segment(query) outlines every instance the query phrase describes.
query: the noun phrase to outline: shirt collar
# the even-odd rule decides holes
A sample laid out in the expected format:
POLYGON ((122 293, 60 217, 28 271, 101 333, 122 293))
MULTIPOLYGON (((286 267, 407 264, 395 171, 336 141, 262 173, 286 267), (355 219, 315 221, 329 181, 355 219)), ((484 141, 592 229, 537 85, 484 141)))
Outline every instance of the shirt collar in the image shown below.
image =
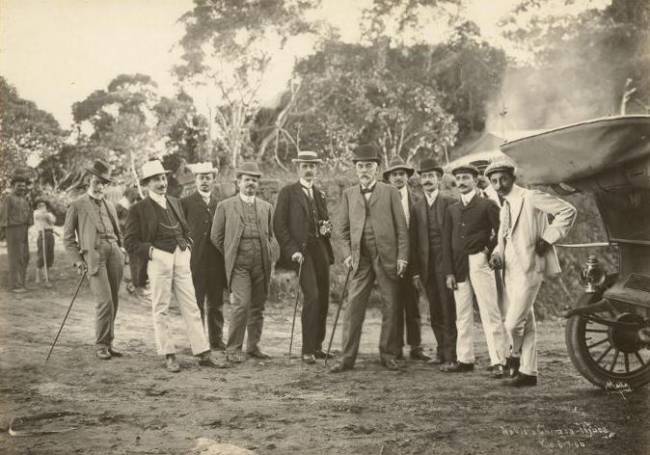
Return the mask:
POLYGON ((429 206, 433 204, 436 200, 439 193, 439 189, 436 189, 430 194, 425 191, 424 194, 429 206))
POLYGON ((104 197, 98 197, 92 194, 92 193, 89 188, 89 191, 88 189, 87 193, 91 199, 98 202, 104 199, 104 197))
POLYGON ((307 189, 312 189, 313 185, 313 180, 312 182, 308 182, 306 181, 302 178, 300 178, 299 181, 302 186, 303 187, 307 189))
POLYGON ((166 199, 166 195, 160 195, 152 191, 149 191, 149 197, 155 202, 162 207, 166 209, 166 204, 167 200, 166 199))
POLYGON ((211 197, 211 192, 204 192, 198 189, 197 190, 197 191, 203 199, 208 199, 208 201, 211 197))
POLYGON ((119 204, 123 207, 127 209, 129 209, 131 205, 130 201, 126 197, 122 197, 119 201, 119 204))
POLYGON ((476 194, 476 192, 477 191, 473 190, 466 194, 462 194, 461 192, 461 199, 464 205, 466 206, 471 202, 473 198, 476 194))
POLYGON ((368 186, 361 185, 360 184, 361 188, 368 189, 372 190, 376 184, 376 180, 372 180, 368 186))
POLYGON ((408 196, 408 190, 407 185, 405 185, 400 189, 399 190, 400 194, 402 195, 402 199, 405 200, 408 196))
POLYGON ((246 203, 250 204, 254 203, 255 199, 255 196, 247 196, 240 192, 239 194, 242 201, 246 203))

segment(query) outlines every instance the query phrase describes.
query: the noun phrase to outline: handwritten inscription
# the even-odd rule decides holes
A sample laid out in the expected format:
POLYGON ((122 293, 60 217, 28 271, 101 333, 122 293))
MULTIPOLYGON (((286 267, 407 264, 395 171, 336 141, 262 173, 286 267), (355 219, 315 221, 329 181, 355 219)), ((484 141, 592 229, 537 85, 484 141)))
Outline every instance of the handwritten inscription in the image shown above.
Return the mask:
POLYGON ((540 446, 546 449, 577 449, 586 448, 588 441, 592 438, 597 437, 605 439, 612 439, 615 435, 606 426, 585 422, 580 422, 554 428, 539 424, 533 427, 515 426, 500 426, 501 433, 505 436, 509 436, 532 437, 536 438, 540 446))

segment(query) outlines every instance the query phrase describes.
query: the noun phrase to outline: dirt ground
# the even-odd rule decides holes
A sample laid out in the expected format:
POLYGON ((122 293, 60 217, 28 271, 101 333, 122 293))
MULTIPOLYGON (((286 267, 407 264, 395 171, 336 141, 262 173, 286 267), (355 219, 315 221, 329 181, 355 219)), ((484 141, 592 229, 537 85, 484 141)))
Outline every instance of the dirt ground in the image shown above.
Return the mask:
MULTIPOLYGON (((487 354, 480 329, 477 325, 476 346, 480 361, 477 372, 453 376, 421 363, 409 362, 405 372, 388 372, 376 360, 380 316, 376 310, 369 311, 364 329, 360 359, 355 370, 337 375, 326 374, 322 363, 309 367, 287 356, 292 309, 290 303, 268 305, 262 346, 274 359, 265 362, 251 361, 227 370, 201 369, 190 355, 180 316, 175 314, 173 327, 183 368, 180 374, 169 374, 155 354, 150 309, 124 292, 117 320, 116 347, 127 355, 122 359, 96 360, 93 345, 93 303, 88 286, 84 284, 49 364, 43 363, 74 290, 77 280, 60 254, 54 271, 55 285, 51 290, 31 284, 32 292, 17 296, 0 289, 0 454, 160 454, 229 453, 213 449, 196 449, 199 438, 232 445, 262 454, 532 454, 567 453, 637 455, 650 453, 650 412, 647 388, 633 393, 604 392, 594 388, 575 372, 565 352, 563 321, 545 322, 539 326, 540 385, 534 389, 512 390, 486 376, 487 354), (56 418, 40 421, 40 428, 70 430, 50 434, 11 436, 7 431, 12 418, 39 416, 52 412, 56 418)), ((426 349, 436 346, 430 328, 422 326, 426 349)), ((6 256, 0 256, 0 274, 6 274, 6 256)), ((299 352, 299 336, 293 352, 299 352)))

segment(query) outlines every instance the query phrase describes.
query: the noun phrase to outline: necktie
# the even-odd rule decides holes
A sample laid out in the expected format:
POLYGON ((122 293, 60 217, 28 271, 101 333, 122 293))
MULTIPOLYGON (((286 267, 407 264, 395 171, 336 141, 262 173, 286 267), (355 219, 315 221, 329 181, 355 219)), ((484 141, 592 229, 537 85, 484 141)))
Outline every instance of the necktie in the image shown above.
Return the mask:
POLYGON ((309 198, 313 200, 313 197, 312 188, 301 185, 303 189, 303 190, 309 198))

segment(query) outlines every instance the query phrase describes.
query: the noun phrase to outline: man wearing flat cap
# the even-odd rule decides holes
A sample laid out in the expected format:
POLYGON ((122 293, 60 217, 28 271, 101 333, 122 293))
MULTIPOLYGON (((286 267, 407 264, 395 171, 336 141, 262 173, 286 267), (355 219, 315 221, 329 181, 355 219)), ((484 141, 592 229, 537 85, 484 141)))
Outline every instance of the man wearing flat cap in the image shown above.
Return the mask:
POLYGON ((329 302, 329 267, 334 260, 330 239, 331 230, 325 194, 314 183, 318 168, 322 161, 314 151, 299 151, 297 157, 291 161, 296 164, 299 180, 282 188, 278 196, 274 218, 274 231, 280 247, 281 258, 285 264, 290 264, 298 272, 301 263, 300 284, 304 296, 302 316, 302 361, 311 365, 318 359, 324 359, 326 355, 322 350, 322 345, 326 332, 326 324, 329 302))
POLYGON ((452 169, 460 194, 461 200, 447 207, 447 222, 444 227, 443 238, 446 250, 451 252, 451 261, 445 261, 445 266, 452 267, 445 270, 447 287, 453 290, 456 308, 457 343, 457 362, 444 369, 448 372, 468 372, 473 370, 475 361, 473 332, 474 320, 473 302, 475 294, 489 353, 491 370, 493 378, 503 378, 506 359, 507 339, 498 302, 495 274, 489 264, 490 255, 496 244, 496 236, 499 226, 499 208, 495 202, 478 194, 477 187, 479 172, 473 165, 462 165, 452 169))
POLYGON ((165 365, 168 371, 175 373, 181 370, 176 358, 176 349, 169 333, 170 320, 169 309, 172 292, 175 297, 185 324, 192 352, 198 359, 199 365, 211 367, 226 367, 225 358, 216 358, 211 354, 210 346, 202 325, 200 312, 196 300, 190 267, 192 242, 190 231, 179 200, 167 195, 167 172, 159 160, 150 160, 142 166, 141 182, 148 190, 148 196, 131 207, 127 216, 125 242, 127 251, 138 256, 147 263, 147 272, 151 286, 151 298, 154 330, 158 354, 165 356, 165 365))
POLYGON ((377 182, 377 170, 380 160, 377 148, 372 145, 361 145, 354 150, 353 160, 360 184, 344 190, 338 226, 342 240, 346 267, 352 270, 348 298, 349 302, 344 315, 342 334, 343 340, 342 358, 330 371, 334 373, 352 369, 358 352, 363 322, 368 301, 375 279, 382 294, 382 318, 379 347, 381 363, 389 370, 396 370, 400 368, 396 360, 401 350, 398 334, 398 314, 399 310, 398 279, 405 275, 408 263, 409 247, 408 230, 398 190, 382 182, 377 182))
POLYGON ((20 293, 26 292, 25 284, 27 267, 29 260, 28 231, 33 222, 33 214, 27 196, 27 187, 30 182, 29 177, 17 171, 10 179, 11 192, 5 196, 0 204, 0 229, 7 243, 7 251, 9 266, 10 284, 11 292, 20 293))
POLYGON ((561 270, 558 258, 553 245, 567 234, 576 217, 576 209, 570 204, 558 198, 537 190, 529 190, 515 184, 515 164, 508 160, 501 160, 490 164, 486 170, 485 174, 503 201, 500 213, 500 226, 497 238, 498 243, 492 255, 491 263, 494 268, 503 268, 504 286, 505 328, 511 339, 511 357, 508 361, 509 374, 513 379, 507 384, 516 387, 535 386, 537 382, 536 327, 533 305, 544 277, 559 274, 561 270), (554 220, 550 223, 549 216, 554 220))
POLYGON ((272 227, 273 209, 271 204, 256 197, 259 180, 262 175, 256 162, 243 162, 235 172, 239 194, 221 201, 217 206, 211 232, 211 241, 224 258, 227 283, 232 294, 231 311, 226 351, 229 360, 238 364, 245 360, 243 349, 244 337, 248 335, 246 353, 250 358, 263 359, 271 358, 259 348, 263 325, 263 313, 268 291, 273 260, 272 247, 272 227))
MULTIPOLYGON (((398 335, 401 347, 404 342, 404 330, 406 334, 406 341, 410 348, 410 359, 427 361, 431 358, 424 354, 421 344, 421 320, 418 302, 419 300, 418 293, 412 281, 412 267, 408 266, 405 276, 398 279, 399 293, 398 305, 400 305, 398 325, 398 335)), ((408 181, 415 171, 410 165, 406 164, 401 157, 396 156, 389 163, 388 167, 383 173, 383 178, 399 191, 402 210, 405 216, 410 238, 415 234, 415 224, 410 224, 418 197, 409 189, 408 181)), ((416 242, 410 242, 410 248, 409 259, 416 255, 416 242)))
POLYGON ((224 351, 223 330, 224 319, 223 312, 223 294, 226 286, 225 279, 225 269, 223 256, 210 241, 210 235, 216 207, 219 199, 215 191, 216 175, 218 171, 210 162, 195 163, 191 170, 195 176, 196 191, 182 199, 181 203, 190 231, 190 235, 193 240, 190 266, 194 285, 196 298, 204 325, 206 326, 211 349, 220 351, 224 351))
POLYGON ((456 339, 455 312, 453 294, 446 286, 444 262, 450 260, 449 252, 444 250, 443 234, 446 223, 447 207, 456 201, 452 198, 440 193, 439 187, 443 174, 443 169, 431 158, 422 159, 418 171, 425 196, 415 203, 414 217, 411 221, 415 226, 414 240, 417 253, 413 257, 412 263, 413 271, 413 281, 418 288, 424 288, 429 301, 430 321, 437 344, 436 357, 431 363, 439 363, 443 369, 452 365, 456 360, 456 339))
POLYGON ((64 228, 63 243, 79 273, 87 272, 91 289, 96 300, 96 354, 99 359, 106 360, 123 355, 113 348, 114 326, 119 300, 118 294, 123 272, 124 254, 122 247, 122 235, 114 205, 105 198, 106 188, 112 181, 108 164, 101 160, 97 160, 85 170, 88 187, 87 193, 71 203, 66 214, 64 228))

